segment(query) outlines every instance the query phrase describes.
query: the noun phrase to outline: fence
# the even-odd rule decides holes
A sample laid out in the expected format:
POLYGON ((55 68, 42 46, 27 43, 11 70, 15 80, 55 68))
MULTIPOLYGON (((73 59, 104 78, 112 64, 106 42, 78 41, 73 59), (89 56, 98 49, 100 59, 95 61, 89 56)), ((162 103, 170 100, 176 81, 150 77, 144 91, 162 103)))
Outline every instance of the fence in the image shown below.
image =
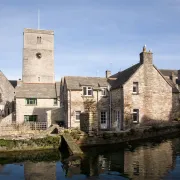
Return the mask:
POLYGON ((13 124, 7 125, 3 125, 5 126, 1 125, 0 128, 0 132, 8 132, 6 131, 10 132, 17 131, 25 132, 30 130, 31 131, 42 130, 46 130, 48 126, 47 127, 47 122, 26 122, 22 124, 11 123, 13 124))

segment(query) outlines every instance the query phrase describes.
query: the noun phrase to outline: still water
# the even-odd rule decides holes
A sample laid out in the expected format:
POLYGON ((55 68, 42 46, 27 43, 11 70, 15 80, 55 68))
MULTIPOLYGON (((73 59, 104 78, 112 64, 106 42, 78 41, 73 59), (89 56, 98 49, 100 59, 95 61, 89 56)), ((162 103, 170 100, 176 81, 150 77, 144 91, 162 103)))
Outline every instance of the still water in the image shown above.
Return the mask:
POLYGON ((173 138, 175 139, 158 140, 152 142, 135 144, 130 144, 125 147, 119 146, 112 146, 97 148, 89 148, 87 149, 83 158, 77 157, 72 158, 66 153, 61 153, 58 151, 47 151, 31 152, 0 154, 0 180, 68 180, 117 180, 133 179, 142 180, 157 180, 161 179, 170 180, 180 179, 180 138, 173 138))

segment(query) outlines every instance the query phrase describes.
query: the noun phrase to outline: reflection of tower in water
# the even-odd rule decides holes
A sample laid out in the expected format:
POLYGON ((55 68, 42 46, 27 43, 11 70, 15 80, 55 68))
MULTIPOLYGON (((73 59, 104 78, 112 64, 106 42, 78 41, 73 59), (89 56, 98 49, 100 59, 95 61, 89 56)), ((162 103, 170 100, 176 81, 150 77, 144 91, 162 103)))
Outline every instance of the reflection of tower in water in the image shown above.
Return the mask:
POLYGON ((25 162, 24 165, 24 172, 25 180, 56 180, 56 163, 54 162, 40 162, 36 163, 30 162, 25 162))

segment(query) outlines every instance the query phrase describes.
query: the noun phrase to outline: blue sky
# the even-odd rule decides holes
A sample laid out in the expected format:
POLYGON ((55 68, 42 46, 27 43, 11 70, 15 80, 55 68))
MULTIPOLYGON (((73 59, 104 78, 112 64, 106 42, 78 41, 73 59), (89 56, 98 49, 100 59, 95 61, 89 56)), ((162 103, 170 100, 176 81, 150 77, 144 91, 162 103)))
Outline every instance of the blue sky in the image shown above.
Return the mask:
POLYGON ((114 73, 124 69, 138 62, 139 62, 139 54, 142 50, 143 45, 146 44, 148 49, 153 50, 154 63, 158 68, 171 69, 180 69, 179 63, 180 59, 180 0, 38 0, 0 0, 0 70, 10 79, 17 79, 22 77, 22 63, 23 31, 24 28, 37 28, 37 17, 38 7, 40 10, 40 28, 54 30, 55 32, 55 70, 56 80, 60 80, 61 77, 67 75, 90 76, 105 76, 105 69, 110 69, 114 73))

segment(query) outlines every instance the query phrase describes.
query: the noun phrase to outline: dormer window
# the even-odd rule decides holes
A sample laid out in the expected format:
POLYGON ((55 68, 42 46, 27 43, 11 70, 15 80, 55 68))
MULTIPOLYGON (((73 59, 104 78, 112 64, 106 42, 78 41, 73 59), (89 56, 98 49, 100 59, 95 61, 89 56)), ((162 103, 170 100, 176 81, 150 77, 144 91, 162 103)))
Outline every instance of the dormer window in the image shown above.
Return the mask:
POLYGON ((41 37, 38 36, 37 39, 37 44, 41 44, 41 37))
POLYGON ((83 95, 86 96, 92 96, 93 95, 93 91, 92 87, 86 86, 87 87, 83 87, 83 95))
POLYGON ((101 96, 107 96, 107 88, 101 88, 101 96))
POLYGON ((138 86, 138 82, 133 82, 133 94, 138 94, 139 92, 138 86))

